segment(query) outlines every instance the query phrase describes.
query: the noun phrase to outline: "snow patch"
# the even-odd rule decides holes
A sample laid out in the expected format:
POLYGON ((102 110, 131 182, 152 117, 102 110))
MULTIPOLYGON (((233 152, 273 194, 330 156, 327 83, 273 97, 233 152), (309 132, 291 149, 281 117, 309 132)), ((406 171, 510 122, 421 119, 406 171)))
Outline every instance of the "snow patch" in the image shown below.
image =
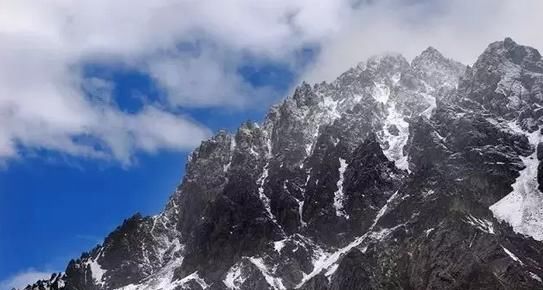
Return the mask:
POLYGON ((339 266, 339 264, 335 264, 330 267, 329 268, 325 274, 325 277, 327 277, 328 281, 331 282, 332 275, 335 273, 339 266))
MULTIPOLYGON (((421 93, 422 96, 426 102, 427 102, 428 106, 420 115, 424 116, 429 119, 431 116, 434 110, 437 106, 436 99, 435 97, 428 93, 421 93)), ((425 82, 423 82, 427 92, 434 93, 434 89, 425 82)))
POLYGON ((330 97, 324 97, 322 103, 324 108, 328 110, 328 114, 330 115, 331 122, 332 121, 341 117, 341 115, 338 110, 338 103, 340 103, 336 100, 334 100, 330 97))
MULTIPOLYGON (((183 280, 172 281, 174 277, 174 270, 180 267, 183 261, 183 257, 176 257, 171 259, 168 263, 157 272, 153 274, 147 278, 139 284, 130 284, 116 289, 119 290, 146 290, 151 289, 172 290, 181 285, 183 280)), ((181 250, 183 248, 177 239, 174 240, 173 251, 174 253, 181 250)))
POLYGON ((265 278, 266 281, 273 289, 278 290, 286 290, 286 288, 283 284, 282 279, 277 277, 274 277, 271 272, 267 267, 264 262, 262 258, 256 258, 252 257, 248 259, 260 270, 260 271, 265 278))
POLYGON ((299 221, 301 226, 302 227, 306 227, 307 224, 306 223, 303 219, 303 208, 305 201, 294 198, 298 204, 299 221))
POLYGON ((344 174, 347 167, 347 164, 345 160, 341 158, 339 158, 340 165, 339 170, 339 178, 337 182, 337 189, 335 193, 334 194, 334 205, 337 217, 338 216, 342 216, 348 219, 350 217, 345 213, 344 208, 344 194, 343 190, 344 174))
POLYGON ((286 239, 285 239, 283 240, 282 240, 274 242, 274 248, 276 252, 280 253, 283 248, 284 248, 286 239))
POLYGON ((398 168, 409 171, 408 166, 408 156, 404 155, 403 148, 407 143, 409 135, 409 123, 405 121, 403 115, 396 110, 394 104, 389 104, 388 113, 383 125, 382 140, 381 144, 383 148, 383 152, 388 159, 395 162, 395 164, 398 168), (398 130, 397 134, 391 134, 391 126, 395 126, 398 130))
MULTIPOLYGON (((270 199, 265 195, 264 190, 264 185, 266 180, 268 176, 268 173, 269 161, 265 166, 262 173, 261 177, 257 180, 257 184, 259 185, 258 191, 259 197, 263 204, 265 209, 268 216, 275 225, 282 231, 283 231, 282 227, 281 227, 273 213, 272 213, 270 205, 270 199)), ((285 183, 283 187, 286 187, 285 183)))
POLYGON ((502 248, 506 254, 508 254, 511 258, 512 259, 522 265, 524 265, 524 263, 515 255, 509 250, 506 248, 502 246, 502 248))
POLYGON ((264 185, 269 173, 268 171, 269 163, 266 163, 266 164, 263 169, 262 175, 260 177, 257 181, 258 186, 258 193, 261 200, 270 218, 275 221, 275 217, 273 215, 271 211, 269 198, 264 194, 264 185))
POLYGON ((104 285, 103 276, 106 272, 106 270, 102 269, 101 265, 98 263, 98 259, 101 257, 102 253, 102 249, 100 249, 100 251, 97 256, 93 259, 91 259, 85 263, 90 267, 92 277, 95 282, 99 285, 104 285))
MULTIPOLYGON (((519 156, 526 167, 519 172, 519 176, 512 186, 514 190, 489 208, 498 220, 507 222, 513 227, 514 231, 521 234, 528 235, 539 241, 543 241, 543 194, 539 191, 538 186, 537 175, 539 162, 537 158, 537 153, 535 149, 534 153, 527 157, 519 156)), ((509 126, 513 131, 527 136, 531 145, 536 148, 537 144, 542 140, 539 130, 530 133, 526 132, 520 128, 514 123, 510 123, 509 126)))
POLYGON ((395 200, 398 194, 397 190, 387 201, 385 205, 380 209, 368 231, 363 235, 357 238, 352 242, 346 246, 337 250, 336 252, 329 254, 322 253, 322 256, 317 260, 313 262, 314 268, 311 273, 307 274, 303 273, 303 278, 295 288, 301 288, 306 282, 326 269, 330 272, 332 267, 336 267, 340 258, 354 248, 360 245, 368 238, 375 238, 380 240, 390 233, 393 229, 384 229, 378 232, 372 232, 380 219, 386 212, 391 202, 395 200))
POLYGON ((484 232, 491 234, 495 234, 495 231, 492 222, 489 221, 485 219, 481 219, 473 216, 469 214, 466 218, 466 222, 474 226, 484 232))
POLYGON ((245 282, 246 278, 242 276, 241 265, 239 264, 235 264, 235 265, 231 267, 227 273, 225 278, 222 282, 230 289, 240 289, 241 285, 245 282))
POLYGON ((194 281, 199 284, 202 289, 206 289, 209 288, 210 285, 207 284, 204 279, 200 277, 197 271, 193 273, 178 281, 174 282, 175 286, 182 285, 184 285, 190 281, 194 281))
POLYGON ((380 219, 386 212, 390 203, 397 197, 399 191, 397 191, 391 196, 390 196, 385 204, 379 211, 375 218, 373 223, 370 228, 370 230, 374 230, 373 229, 376 225, 380 219))
POLYGON ((228 163, 223 166, 223 172, 227 172, 229 169, 231 165, 231 164, 235 149, 237 145, 235 138, 235 136, 231 136, 230 149, 230 158, 228 163))
POLYGON ((89 263, 91 270, 93 279, 99 284, 103 284, 102 278, 106 271, 107 270, 102 269, 100 265, 96 260, 91 260, 93 261, 89 263))
POLYGON ((57 284, 59 289, 65 287, 65 283, 64 278, 60 278, 59 280, 58 278, 58 282, 57 284))
POLYGON ((427 189, 429 190, 424 190, 422 193, 423 197, 427 197, 432 195, 436 192, 432 189, 427 189))
POLYGON ((538 281, 538 282, 543 283, 543 281, 539 276, 532 272, 529 272, 531 278, 538 281))
POLYGON ((388 86, 384 84, 378 83, 374 83, 375 85, 372 96, 376 101, 384 104, 388 101, 390 94, 390 90, 388 86))

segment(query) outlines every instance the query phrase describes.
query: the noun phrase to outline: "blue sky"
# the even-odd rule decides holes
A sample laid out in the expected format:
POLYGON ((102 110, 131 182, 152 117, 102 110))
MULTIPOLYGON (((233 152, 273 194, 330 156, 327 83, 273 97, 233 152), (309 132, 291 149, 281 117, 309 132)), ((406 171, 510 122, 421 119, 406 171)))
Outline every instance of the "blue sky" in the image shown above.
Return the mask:
POLYGON ((402 1, 320 0, 317 6, 313 0, 238 0, 234 1, 144 0, 43 1, 35 0, 0 0, 0 178, 0 288, 19 286, 51 271, 63 271, 67 260, 92 247, 123 220, 136 212, 154 214, 160 211, 170 193, 181 179, 188 152, 219 129, 235 130, 240 123, 249 120, 260 121, 270 105, 281 99, 301 80, 312 82, 329 81, 367 57, 392 51, 412 58, 431 45, 449 57, 470 65, 490 42, 510 37, 519 43, 543 48, 543 31, 533 27, 543 27, 543 0, 469 0, 445 1, 424 0, 402 1))
MULTIPOLYGON (((183 176, 188 151, 163 151, 153 154, 141 153, 134 156, 135 163, 126 168, 114 163, 72 157, 45 150, 34 151, 25 153, 24 160, 11 161, 9 166, 0 172, 0 236, 5 238, 0 239, 0 280, 29 269, 44 271, 63 271, 69 260, 100 243, 105 236, 125 219, 137 212, 147 215, 158 213, 183 176)), ((113 93, 122 111, 139 111, 143 105, 142 101, 134 96, 145 95, 152 101, 164 94, 148 76, 139 72, 113 67, 94 67, 89 69, 89 74, 114 82, 115 88, 113 93)), ((268 107, 266 103, 250 110, 228 109, 210 109, 178 108, 179 111, 215 131, 223 128, 233 133, 242 121, 246 120, 261 121, 268 107)), ((248 62, 239 67, 244 78, 256 86, 271 86, 274 93, 270 98, 276 101, 286 94, 296 78, 296 72, 281 64, 256 64, 248 62)), ((302 56, 307 62, 312 54, 307 50, 302 56)))

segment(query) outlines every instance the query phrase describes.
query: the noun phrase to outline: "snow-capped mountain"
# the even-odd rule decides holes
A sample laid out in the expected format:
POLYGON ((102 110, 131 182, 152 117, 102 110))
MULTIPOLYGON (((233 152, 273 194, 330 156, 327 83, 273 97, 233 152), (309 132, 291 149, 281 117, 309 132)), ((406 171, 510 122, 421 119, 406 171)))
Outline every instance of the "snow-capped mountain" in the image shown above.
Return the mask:
POLYGON ((433 48, 428 48, 410 63, 399 54, 374 57, 348 70, 331 83, 301 84, 292 95, 271 109, 262 123, 244 123, 234 135, 222 132, 201 144, 192 154, 183 180, 171 197, 163 212, 153 217, 132 216, 105 239, 103 244, 69 263, 65 272, 27 289, 406 289, 543 289, 543 138, 543 61, 537 50, 519 45, 509 38, 491 44, 471 68, 446 58, 433 48))

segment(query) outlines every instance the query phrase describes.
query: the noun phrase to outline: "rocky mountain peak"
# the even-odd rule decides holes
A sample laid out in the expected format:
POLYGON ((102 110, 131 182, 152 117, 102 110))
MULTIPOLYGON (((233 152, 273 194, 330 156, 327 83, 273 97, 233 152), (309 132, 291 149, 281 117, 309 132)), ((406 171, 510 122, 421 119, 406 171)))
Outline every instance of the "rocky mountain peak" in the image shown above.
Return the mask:
POLYGON ((476 72, 482 69, 485 69, 495 75, 502 74, 508 75, 516 71, 521 70, 527 73, 543 73, 543 62, 540 53, 534 48, 517 44, 517 43, 510 38, 506 38, 505 40, 491 43, 485 50, 477 60, 473 67, 476 72))
POLYGON ((543 80, 537 51, 516 44, 508 39, 490 45, 474 66, 466 71, 462 64, 446 58, 433 48, 428 48, 410 63, 399 54, 374 57, 341 75, 333 82, 311 86, 303 82, 290 97, 271 108, 263 124, 246 122, 233 134, 222 131, 195 149, 187 165, 186 175, 170 199, 164 212, 152 217, 134 216, 114 231, 100 246, 70 262, 64 274, 28 288, 109 290, 180 289, 468 289, 541 289, 543 285, 543 198, 539 188, 543 181, 543 163, 540 159, 543 137, 538 129, 543 126, 543 80))
POLYGON ((527 69, 534 69, 538 70, 537 67, 541 68, 541 54, 534 48, 517 44, 513 39, 507 37, 502 41, 498 41, 490 44, 480 57, 481 60, 493 59, 503 63, 511 62, 517 65, 523 66, 527 69))
POLYGON ((441 52, 440 52, 435 48, 431 46, 430 46, 423 50, 415 59, 418 61, 414 61, 412 64, 420 62, 423 60, 430 60, 436 62, 440 62, 448 60, 443 56, 441 52))
POLYGON ((542 123, 538 121, 539 117, 535 112, 539 112, 538 108, 543 105, 543 62, 540 54, 535 48, 519 45, 510 38, 506 38, 505 40, 491 43, 466 74, 467 77, 460 82, 458 96, 462 100, 464 105, 472 110, 486 110, 500 115, 509 120, 517 119, 522 127, 531 131, 536 130, 542 123))
POLYGON ((391 53, 387 53, 382 55, 371 57, 367 60, 366 65, 366 69, 372 72, 378 73, 379 72, 384 73, 394 71, 399 71, 407 69, 409 65, 408 61, 400 54, 391 53))
POLYGON ((354 87, 366 86, 374 81, 378 81, 382 82, 386 80, 390 82, 398 82, 403 71, 404 72, 409 71, 410 67, 409 63, 402 55, 393 53, 388 53, 380 55, 373 56, 351 68, 339 76, 336 80, 332 82, 332 86, 335 86, 339 88, 354 87))
POLYGON ((412 60, 411 65, 414 71, 426 82, 432 86, 435 87, 441 86, 449 88, 454 88, 457 83, 459 78, 465 71, 465 66, 458 62, 444 56, 436 49, 430 46, 419 55, 412 60))

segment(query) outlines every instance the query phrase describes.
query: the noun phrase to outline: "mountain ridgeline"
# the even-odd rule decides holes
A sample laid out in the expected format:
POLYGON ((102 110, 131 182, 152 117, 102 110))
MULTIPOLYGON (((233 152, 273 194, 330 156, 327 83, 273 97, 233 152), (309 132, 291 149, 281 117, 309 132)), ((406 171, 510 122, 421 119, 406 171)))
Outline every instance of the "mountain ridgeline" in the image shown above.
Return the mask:
POLYGON ((234 135, 222 132, 203 142, 192 154, 186 166, 186 174, 161 213, 150 218, 135 214, 104 239, 103 244, 69 263, 65 272, 26 288, 33 289, 101 290, 106 289, 301 289, 309 290, 342 289, 543 289, 543 137, 543 61, 538 51, 506 39, 489 45, 473 65, 467 67, 443 56, 435 48, 428 48, 410 62, 400 55, 373 57, 344 73, 331 83, 301 84, 290 97, 272 107, 262 123, 243 123, 234 135))

